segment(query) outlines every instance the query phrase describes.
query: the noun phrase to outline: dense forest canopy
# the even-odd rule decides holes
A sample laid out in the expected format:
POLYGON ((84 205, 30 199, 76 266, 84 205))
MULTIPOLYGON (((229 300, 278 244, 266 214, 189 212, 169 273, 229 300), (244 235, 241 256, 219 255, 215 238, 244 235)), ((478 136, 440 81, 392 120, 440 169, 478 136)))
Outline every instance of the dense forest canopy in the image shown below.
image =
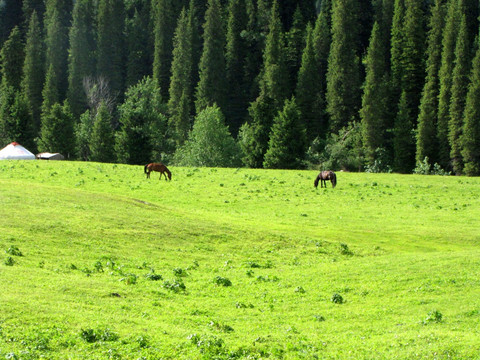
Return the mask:
POLYGON ((16 140, 33 151, 61 152, 70 159, 141 164, 155 160, 176 164, 281 168, 326 168, 376 172, 480 174, 480 89, 479 2, 473 0, 221 0, 0 0, 0 147, 16 140), (218 165, 212 159, 222 159, 218 165))

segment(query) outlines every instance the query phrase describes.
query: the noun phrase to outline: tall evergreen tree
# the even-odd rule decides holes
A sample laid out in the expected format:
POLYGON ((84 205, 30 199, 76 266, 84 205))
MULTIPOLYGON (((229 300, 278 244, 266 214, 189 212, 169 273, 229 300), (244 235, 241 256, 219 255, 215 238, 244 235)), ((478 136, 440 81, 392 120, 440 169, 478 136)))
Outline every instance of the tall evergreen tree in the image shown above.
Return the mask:
POLYGON ((74 125, 74 119, 69 107, 68 102, 66 102, 63 106, 58 103, 53 104, 48 112, 42 118, 42 123, 40 137, 38 143, 38 149, 42 152, 46 151, 51 152, 60 152, 67 158, 73 157, 75 152, 74 125))
POLYGON ((55 78, 57 90, 60 100, 65 99, 68 86, 68 42, 68 31, 71 20, 72 0, 46 0, 46 11, 44 25, 46 29, 46 69, 53 65, 56 74, 55 78))
POLYGON ((172 67, 171 71, 172 75, 170 83, 169 94, 168 108, 170 116, 169 125, 173 134, 177 146, 182 145, 188 137, 188 132, 190 129, 190 102, 192 85, 191 85, 193 62, 193 31, 189 16, 184 8, 180 15, 175 33, 174 40, 172 67))
POLYGON ((234 136, 237 134, 238 130, 246 115, 247 101, 247 89, 244 75, 247 53, 247 44, 242 34, 246 28, 247 22, 247 15, 246 11, 245 0, 232 0, 229 5, 228 14, 229 14, 227 27, 226 54, 225 52, 226 62, 226 76, 228 84, 235 84, 228 93, 227 98, 228 105, 224 111, 227 124, 234 136))
POLYGON ((13 87, 8 85, 5 81, 2 81, 0 96, 0 143, 5 144, 14 141, 18 142, 34 151, 35 145, 33 140, 34 136, 32 126, 32 121, 31 114, 28 108, 28 104, 23 93, 13 87))
POLYGON ((436 0, 432 10, 429 26, 426 68, 427 74, 420 103, 417 132, 416 153, 416 162, 422 162, 427 156, 432 163, 438 163, 438 149, 436 133, 437 125, 438 98, 440 85, 439 80, 439 72, 441 64, 441 53, 442 31, 444 27, 444 20, 445 14, 442 0, 436 0))
POLYGON ((449 110, 451 94, 452 76, 454 65, 456 41, 459 27, 459 15, 457 5, 457 0, 451 0, 448 4, 447 16, 443 32, 442 43, 442 48, 441 65, 439 73, 439 80, 440 84, 439 97, 437 126, 438 150, 438 159, 439 163, 443 168, 447 169, 451 168, 450 159, 450 146, 448 136, 449 131, 448 126, 450 117, 449 110))
POLYGON ((1 74, 2 80, 6 85, 11 86, 16 90, 20 90, 20 85, 22 78, 22 66, 19 65, 24 63, 24 49, 21 32, 18 26, 15 26, 10 35, 3 45, 0 52, 1 74))
POLYGON ((384 39, 381 33, 381 28, 379 23, 375 22, 373 28, 366 59, 366 77, 362 101, 362 107, 360 111, 360 116, 362 123, 362 140, 365 153, 365 158, 368 165, 372 166, 377 159, 379 147, 385 149, 385 137, 388 125, 386 121, 388 110, 388 78, 387 67, 384 56, 386 49, 386 44, 381 41, 384 39))
MULTIPOLYGON (((326 108, 326 87, 327 82, 326 77, 328 66, 328 59, 331 43, 331 0, 323 0, 322 3, 320 12, 318 15, 313 32, 313 43, 314 51, 316 55, 317 68, 319 80, 317 84, 318 97, 317 101, 318 111, 317 115, 322 134, 316 134, 325 139, 327 136, 327 130, 329 122, 328 115, 326 108)), ((299 98, 298 101, 302 101, 299 98)))
POLYGON ((327 105, 327 110, 330 117, 330 127, 331 131, 336 133, 350 122, 356 120, 361 100, 360 84, 359 59, 357 55, 358 35, 358 13, 357 2, 353 0, 345 0, 333 2, 332 17, 332 41, 328 61, 327 84, 327 91, 326 95, 327 105))
POLYGON ((22 0, 22 5, 23 19, 27 28, 33 14, 35 11, 40 21, 44 18, 45 8, 45 1, 31 0, 22 0))
POLYGON ((316 56, 313 37, 313 28, 309 25, 307 26, 306 45, 302 57, 302 63, 298 75, 298 80, 296 88, 296 95, 297 103, 307 130, 307 140, 309 143, 319 136, 325 138, 326 125, 323 120, 325 119, 324 112, 324 104, 321 91, 322 87, 322 81, 319 62, 316 56))
MULTIPOLYGON (((302 52, 305 46, 305 22, 299 7, 297 7, 294 13, 292 25, 288 32, 285 33, 285 52, 286 54, 285 59, 288 72, 288 79, 289 81, 288 86, 290 89, 294 89, 297 82, 297 75, 301 65, 302 57, 302 52)), ((291 96, 290 91, 286 96, 291 96)))
POLYGON ((149 1, 144 1, 139 9, 135 8, 133 16, 126 21, 126 33, 127 49, 128 53, 127 58, 126 68, 125 87, 127 88, 135 84, 146 76, 151 75, 152 71, 153 52, 149 50, 153 47, 153 41, 151 35, 152 31, 150 28, 150 18, 149 14, 151 10, 150 3, 149 1))
POLYGON ((405 90, 403 90, 400 99, 398 107, 398 112, 395 121, 393 146, 394 148, 394 170, 403 173, 407 173, 411 172, 414 166, 415 150, 415 141, 412 129, 413 129, 412 121, 413 117, 411 113, 412 110, 408 103, 408 97, 405 90))
POLYGON ((106 78, 109 84, 111 90, 111 94, 121 101, 124 89, 125 63, 125 42, 124 29, 125 25, 124 0, 100 0, 98 6, 98 19, 97 66, 97 75, 106 78))
POLYGON ((92 130, 91 138, 89 143, 90 153, 90 160, 100 162, 112 162, 115 160, 114 143, 115 143, 114 134, 112 126, 112 116, 107 106, 102 102, 95 117, 95 119, 92 130))
POLYGON ((404 29, 405 17, 405 0, 395 0, 394 11, 391 32, 391 66, 392 88, 392 93, 395 99, 399 99, 402 90, 401 90, 403 74, 403 57, 404 53, 403 50, 405 46, 405 33, 404 29))
POLYGON ((462 134, 461 137, 461 143, 462 149, 461 153, 464 163, 464 173, 469 176, 480 176, 480 48, 477 43, 476 54, 472 63, 472 69, 470 79, 470 83, 466 100, 464 121, 462 134))
POLYGON ((59 97, 56 78, 56 73, 52 64, 50 66, 46 74, 45 83, 42 92, 42 100, 43 98, 41 109, 42 125, 45 121, 42 119, 49 114, 51 108, 54 104, 59 103, 59 97))
POLYGON ((468 88, 471 60, 470 51, 470 45, 468 39, 466 16, 462 15, 456 43, 455 56, 455 60, 452 77, 451 96, 449 110, 449 130, 450 156, 454 172, 457 174, 462 174, 463 164, 461 153, 461 146, 460 141, 463 125, 463 119, 465 104, 465 99, 467 94, 468 88))
POLYGON ((96 71, 94 54, 96 47, 94 35, 94 8, 92 0, 77 0, 73 12, 73 17, 72 26, 70 29, 69 71, 68 80, 69 84, 67 96, 68 97, 72 112, 75 118, 79 118, 80 114, 84 113, 87 108, 87 99, 83 84, 84 78, 95 75, 96 71))
POLYGON ((276 0, 274 0, 269 25, 269 32, 267 36, 263 58, 263 69, 261 74, 260 87, 260 96, 264 98, 267 97, 272 99, 275 111, 281 110, 283 104, 289 93, 286 63, 284 55, 285 53, 284 37, 283 35, 282 26, 279 15, 278 4, 276 0))
POLYGON ((271 132, 268 149, 265 155, 264 168, 272 168, 297 169, 302 167, 306 146, 305 129, 301 117, 300 111, 296 104, 295 97, 290 100, 286 100, 283 110, 275 117, 271 132))
POLYGON ((154 28, 154 52, 153 73, 153 77, 158 83, 162 96, 162 98, 167 99, 168 95, 173 45, 173 39, 177 16, 175 9, 175 3, 178 0, 153 0, 154 28))
POLYGON ((22 91, 25 95, 29 108, 33 118, 33 133, 35 137, 40 129, 40 122, 43 84, 45 77, 45 56, 41 25, 35 10, 31 16, 26 38, 25 55, 25 59, 23 67, 23 77, 21 85, 22 91))
POLYGON ((196 99, 195 106, 198 113, 207 107, 216 104, 223 110, 225 107, 226 84, 225 79, 226 74, 224 49, 225 47, 225 38, 224 25, 222 17, 222 9, 219 0, 209 0, 208 7, 205 18, 204 29, 204 45, 199 67, 199 80, 196 90, 196 99))
POLYGON ((117 154, 117 160, 122 163, 133 164, 145 164, 152 161, 152 158, 162 150, 155 147, 163 147, 163 152, 166 152, 166 120, 164 115, 166 111, 165 106, 162 101, 158 85, 156 81, 151 78, 145 78, 140 82, 126 91, 124 103, 119 106, 120 121, 120 129, 116 137, 115 150, 117 154))

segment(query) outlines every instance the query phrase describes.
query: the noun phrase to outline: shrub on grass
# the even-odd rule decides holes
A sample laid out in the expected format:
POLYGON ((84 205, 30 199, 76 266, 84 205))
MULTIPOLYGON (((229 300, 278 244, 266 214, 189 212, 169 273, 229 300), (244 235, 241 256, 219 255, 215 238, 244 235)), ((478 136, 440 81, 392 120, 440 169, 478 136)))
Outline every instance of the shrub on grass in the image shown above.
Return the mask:
POLYGON ((214 284, 221 286, 228 287, 228 286, 232 286, 232 282, 228 279, 220 276, 216 276, 213 280, 214 284))
POLYGON ((14 256, 23 256, 22 252, 21 252, 17 246, 11 245, 6 251, 7 254, 14 256))
POLYGON ((343 304, 344 302, 344 301, 343 297, 339 294, 338 293, 334 293, 332 296, 331 301, 336 304, 343 304))
POLYGON ((136 284, 137 280, 137 275, 133 274, 126 274, 126 276, 119 280, 126 283, 124 284, 131 285, 132 285, 136 284))
POLYGON ((8 266, 13 266, 15 264, 15 260, 10 256, 6 258, 4 262, 5 265, 8 266))
POLYGON ((155 270, 153 269, 151 269, 149 273, 145 275, 145 277, 147 280, 156 281, 161 280, 163 279, 161 275, 159 274, 155 274, 155 270))
POLYGON ((180 279, 176 279, 172 281, 167 280, 163 283, 162 287, 175 293, 185 292, 186 291, 186 287, 182 280, 180 279))
POLYGON ((442 313, 437 310, 433 310, 428 313, 426 318, 425 319, 422 323, 425 325, 429 324, 430 323, 439 323, 441 322, 443 317, 442 313))
POLYGON ((107 328, 102 330, 100 329, 95 329, 89 328, 87 329, 82 329, 80 335, 81 338, 85 341, 89 343, 94 343, 98 341, 110 342, 118 340, 119 339, 119 335, 107 328))

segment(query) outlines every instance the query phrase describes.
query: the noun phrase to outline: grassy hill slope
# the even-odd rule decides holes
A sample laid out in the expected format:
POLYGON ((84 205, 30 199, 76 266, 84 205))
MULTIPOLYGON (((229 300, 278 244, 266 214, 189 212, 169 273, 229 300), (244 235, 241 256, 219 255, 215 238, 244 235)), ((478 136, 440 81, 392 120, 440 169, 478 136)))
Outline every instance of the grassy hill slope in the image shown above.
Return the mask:
POLYGON ((140 166, 71 162, 3 161, 0 167, 0 357, 24 359, 198 359, 240 359, 244 358, 301 359, 475 358, 480 350, 478 342, 480 318, 479 277, 480 254, 478 220, 480 213, 480 178, 338 173, 338 188, 313 189, 316 172, 244 169, 172 168, 173 181, 159 181, 157 172, 147 181, 140 166))

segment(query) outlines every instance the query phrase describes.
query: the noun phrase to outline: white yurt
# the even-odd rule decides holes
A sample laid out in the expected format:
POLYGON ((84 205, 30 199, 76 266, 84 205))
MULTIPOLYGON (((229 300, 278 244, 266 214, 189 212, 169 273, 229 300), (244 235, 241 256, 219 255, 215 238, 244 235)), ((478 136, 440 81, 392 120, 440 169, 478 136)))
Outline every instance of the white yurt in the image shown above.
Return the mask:
POLYGON ((0 151, 0 160, 33 160, 35 159, 35 155, 16 142, 12 142, 2 149, 0 151))

